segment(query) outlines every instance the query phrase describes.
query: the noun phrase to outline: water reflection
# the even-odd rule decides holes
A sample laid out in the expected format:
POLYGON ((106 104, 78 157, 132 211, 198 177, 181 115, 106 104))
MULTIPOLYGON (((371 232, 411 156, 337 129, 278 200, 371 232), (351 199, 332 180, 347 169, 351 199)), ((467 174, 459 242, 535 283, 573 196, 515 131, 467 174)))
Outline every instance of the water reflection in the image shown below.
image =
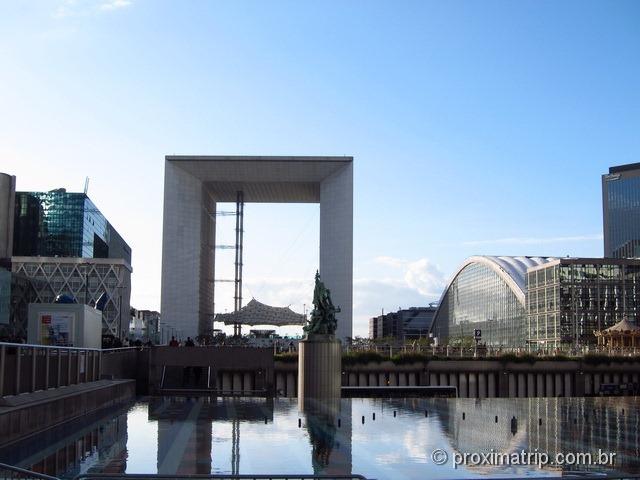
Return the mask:
POLYGON ((351 474, 352 461, 351 456, 351 400, 347 399, 322 402, 314 401, 307 399, 302 406, 301 412, 304 416, 306 429, 311 447, 311 461, 314 475, 347 475, 351 474))
POLYGON ((149 419, 157 421, 158 429, 157 472, 163 474, 208 474, 212 472, 212 426, 214 421, 222 420, 232 422, 231 473, 239 473, 240 445, 240 423, 262 422, 267 423, 273 420, 273 399, 261 399, 253 401, 249 399, 238 401, 213 397, 200 398, 178 397, 163 397, 149 399, 149 419))
POLYGON ((0 462, 12 464, 34 471, 54 476, 72 477, 86 472, 93 466, 100 463, 100 471, 107 473, 122 473, 126 471, 127 440, 127 418, 128 406, 87 415, 82 418, 0 449, 0 462))
MULTIPOLYGON (((0 461, 49 474, 69 478, 84 472, 184 474, 201 473, 304 473, 344 475, 359 473, 372 478, 414 478, 418 476, 445 478, 471 477, 486 474, 524 475, 541 473, 533 466, 497 467, 484 465, 452 468, 451 457, 456 453, 540 451, 552 456, 560 452, 616 452, 614 471, 640 474, 640 399, 631 397, 601 398, 482 399, 344 399, 332 405, 307 405, 301 410, 294 399, 252 399, 163 397, 144 399, 126 408, 96 414, 0 450, 0 461), (441 467, 432 463, 431 452, 437 448, 445 449, 451 460, 441 467)), ((611 470, 600 466, 578 465, 570 468, 585 470, 611 470)), ((546 467, 542 473, 558 474, 559 467, 546 467)))

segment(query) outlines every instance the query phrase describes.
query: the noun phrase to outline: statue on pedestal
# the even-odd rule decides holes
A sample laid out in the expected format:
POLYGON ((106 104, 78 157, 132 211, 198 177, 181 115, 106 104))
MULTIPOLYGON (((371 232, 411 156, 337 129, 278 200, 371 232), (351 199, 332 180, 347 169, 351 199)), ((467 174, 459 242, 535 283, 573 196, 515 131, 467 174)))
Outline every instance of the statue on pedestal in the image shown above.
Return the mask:
POLYGON ((315 276, 315 281, 314 296, 313 300, 314 308, 310 315, 310 320, 303 328, 307 336, 313 334, 330 335, 334 335, 337 325, 335 314, 340 312, 340 308, 336 308, 331 301, 330 290, 326 288, 320 278, 318 270, 315 276))

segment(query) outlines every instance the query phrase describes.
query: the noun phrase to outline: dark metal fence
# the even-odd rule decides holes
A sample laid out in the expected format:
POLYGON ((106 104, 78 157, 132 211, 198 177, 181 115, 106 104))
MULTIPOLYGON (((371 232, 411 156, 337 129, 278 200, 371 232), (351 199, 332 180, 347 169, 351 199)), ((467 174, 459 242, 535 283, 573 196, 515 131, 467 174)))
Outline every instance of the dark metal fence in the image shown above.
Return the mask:
POLYGON ((7 343, 0 343, 0 397, 44 390, 51 388, 83 383, 98 380, 100 376, 100 359, 101 353, 99 349, 94 349, 7 343))
POLYGON ((53 477, 48 475, 43 474, 34 472, 17 467, 5 464, 0 463, 0 479, 13 479, 54 480, 58 480, 57 477, 53 477))
POLYGON ((159 474, 124 474, 120 475, 106 474, 83 474, 76 477, 74 480, 124 480, 128 479, 135 480, 160 480, 183 479, 200 479, 223 480, 309 480, 315 479, 324 480, 334 479, 335 480, 368 480, 364 476, 355 474, 353 475, 323 475, 301 474, 210 474, 165 475, 159 474))

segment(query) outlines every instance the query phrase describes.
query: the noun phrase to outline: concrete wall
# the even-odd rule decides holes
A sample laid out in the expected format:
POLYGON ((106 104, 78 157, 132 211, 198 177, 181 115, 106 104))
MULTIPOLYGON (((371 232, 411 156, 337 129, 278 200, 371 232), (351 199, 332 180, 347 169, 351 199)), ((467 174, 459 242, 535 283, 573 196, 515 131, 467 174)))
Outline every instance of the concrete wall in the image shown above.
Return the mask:
POLYGON ((333 304, 342 310, 336 316, 338 320, 336 333, 336 337, 343 340, 347 337, 352 337, 353 255, 353 164, 350 163, 324 180, 320 186, 320 273, 325 286, 331 291, 333 304))
MULTIPOLYGON (((20 406, 0 408, 0 445, 10 443, 37 433, 43 430, 88 414, 103 408, 109 407, 133 400, 135 396, 135 383, 131 381, 121 381, 117 382, 104 382, 91 388, 85 388, 73 392, 74 387, 68 387, 70 393, 63 395, 42 395, 41 401, 36 401, 20 406)), ((51 394, 57 394, 51 391, 42 393, 51 394)))
MULTIPOLYGON (((640 382, 640 362, 617 363, 597 365, 592 365, 576 361, 539 361, 531 364, 493 361, 436 361, 399 365, 387 362, 352 365, 344 365, 342 369, 342 386, 456 386, 460 398, 510 397, 573 397, 599 395, 600 385, 606 383, 620 385, 640 382)), ((275 362, 275 376, 276 394, 291 397, 297 396, 297 384, 291 384, 286 381, 289 376, 297 373, 297 363, 275 362)))
POLYGON ((163 324, 169 324, 180 331, 184 340, 187 336, 196 337, 199 326, 205 316, 213 313, 213 298, 211 305, 204 309, 200 298, 206 298, 212 285, 205 284, 201 279, 202 263, 209 264, 209 259, 203 257, 201 243, 203 236, 203 216, 204 202, 202 181, 169 161, 165 161, 162 261, 161 311, 163 324))
POLYGON ((128 348, 124 349, 103 350, 101 356, 100 371, 102 378, 115 379, 132 379, 136 381, 136 390, 137 394, 142 395, 148 394, 149 373, 149 363, 150 349, 146 348, 128 348))
POLYGON ((274 366, 273 350, 269 348, 216 347, 154 347, 149 350, 149 394, 159 393, 161 389, 162 376, 164 367, 191 367, 196 366, 211 367, 211 383, 213 388, 228 392, 249 390, 249 386, 254 387, 250 390, 262 391, 269 393, 273 392, 274 366))

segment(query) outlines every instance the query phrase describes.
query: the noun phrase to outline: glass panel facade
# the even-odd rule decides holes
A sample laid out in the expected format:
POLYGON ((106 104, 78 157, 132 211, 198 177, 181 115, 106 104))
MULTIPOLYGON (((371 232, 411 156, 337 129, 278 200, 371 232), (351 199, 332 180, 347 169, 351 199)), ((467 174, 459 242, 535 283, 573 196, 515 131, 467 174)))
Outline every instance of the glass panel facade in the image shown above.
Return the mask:
POLYGON ((584 262, 584 264, 567 264, 555 265, 529 272, 527 276, 527 318, 529 343, 542 350, 561 348, 565 349, 576 348, 597 343, 593 331, 610 327, 624 318, 635 319, 640 311, 640 265, 601 265, 584 262), (544 279, 556 278, 556 281, 541 283, 541 272, 545 272, 544 279), (544 302, 538 301, 542 295, 546 298, 544 302))
POLYGON ((526 336, 526 313, 525 308, 505 281, 490 267, 481 263, 472 263, 464 268, 453 281, 443 299, 434 322, 432 332, 442 344, 450 342, 454 339, 472 338, 475 329, 482 329, 482 343, 492 346, 521 347, 526 336))
POLYGON ((629 176, 617 174, 618 175, 605 175, 603 183, 603 192, 605 223, 605 257, 621 258, 640 257, 640 176, 629 176))
POLYGON ((91 258, 122 258, 131 263, 131 252, 130 248, 86 195, 82 193, 68 193, 64 190, 55 190, 48 192, 16 192, 14 245, 13 252, 15 256, 74 257, 91 258))

